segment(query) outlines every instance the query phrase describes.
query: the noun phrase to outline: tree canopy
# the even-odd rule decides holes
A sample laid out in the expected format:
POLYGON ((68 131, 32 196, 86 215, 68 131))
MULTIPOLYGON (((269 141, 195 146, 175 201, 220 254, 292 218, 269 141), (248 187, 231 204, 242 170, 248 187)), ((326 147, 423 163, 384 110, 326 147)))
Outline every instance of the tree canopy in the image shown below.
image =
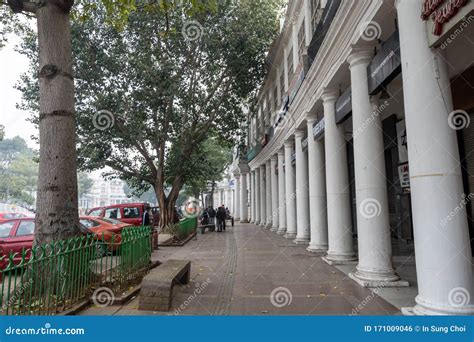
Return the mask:
MULTIPOLYGON (((245 108, 265 74, 265 55, 277 32, 278 1, 243 0, 238 2, 227 1, 217 2, 216 8, 206 7, 199 11, 190 11, 185 2, 176 2, 175 7, 150 6, 145 9, 137 8, 128 15, 126 23, 120 28, 110 25, 107 7, 98 5, 88 9, 88 15, 72 23, 72 36, 76 90, 76 101, 79 162, 82 169, 93 170, 108 167, 112 170, 111 175, 125 180, 134 187, 153 187, 162 208, 173 206, 183 185, 199 172, 193 155, 199 151, 208 137, 213 136, 221 144, 233 145, 242 136, 246 118, 245 108), (168 186, 172 191, 165 195, 168 186)), ((32 70, 23 76, 21 88, 24 95, 24 107, 37 111, 37 61, 32 58, 32 70)), ((25 36, 23 52, 30 55, 37 50, 33 31, 25 36)))

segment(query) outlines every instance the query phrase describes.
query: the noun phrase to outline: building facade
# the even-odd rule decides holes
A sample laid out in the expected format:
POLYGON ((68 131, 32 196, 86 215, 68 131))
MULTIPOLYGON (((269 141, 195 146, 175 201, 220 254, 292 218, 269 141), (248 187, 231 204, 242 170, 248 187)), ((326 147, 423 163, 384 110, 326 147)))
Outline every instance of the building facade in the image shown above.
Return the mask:
POLYGON ((323 259, 331 265, 358 264, 350 277, 364 287, 400 287, 410 285, 396 273, 392 264, 393 249, 402 248, 415 254, 418 293, 415 307, 402 310, 407 314, 474 314, 474 288, 472 262, 474 174, 474 124, 470 124, 474 112, 474 2, 459 0, 347 0, 293 0, 289 2, 281 32, 268 54, 270 68, 258 95, 258 111, 249 114, 248 147, 234 164, 235 190, 235 206, 242 222, 250 222, 272 230, 299 244, 306 244, 309 252, 324 253, 323 259))

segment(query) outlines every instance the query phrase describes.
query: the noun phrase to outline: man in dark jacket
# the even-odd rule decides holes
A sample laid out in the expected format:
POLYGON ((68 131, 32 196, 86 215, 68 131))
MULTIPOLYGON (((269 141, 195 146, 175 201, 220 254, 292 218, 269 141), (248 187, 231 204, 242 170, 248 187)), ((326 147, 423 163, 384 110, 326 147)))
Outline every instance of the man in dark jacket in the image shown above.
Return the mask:
POLYGON ((224 205, 223 205, 219 207, 216 214, 217 224, 217 230, 218 232, 222 232, 224 228, 225 231, 225 225, 226 213, 224 205))

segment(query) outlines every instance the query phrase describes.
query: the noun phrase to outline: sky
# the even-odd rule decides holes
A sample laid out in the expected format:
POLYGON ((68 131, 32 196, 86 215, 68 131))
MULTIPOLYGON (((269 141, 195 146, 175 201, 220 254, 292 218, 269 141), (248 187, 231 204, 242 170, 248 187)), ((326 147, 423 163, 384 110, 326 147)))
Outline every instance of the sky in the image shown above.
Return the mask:
POLYGON ((28 69, 28 61, 26 57, 14 51, 14 46, 19 43, 19 39, 13 35, 9 35, 8 44, 2 49, 0 49, 0 124, 5 125, 6 138, 11 138, 15 136, 19 136, 25 139, 30 147, 37 149, 38 147, 35 142, 31 139, 31 135, 36 135, 37 131, 33 124, 26 120, 31 113, 16 109, 16 104, 21 101, 21 92, 15 89, 14 86, 20 79, 20 75, 28 69))

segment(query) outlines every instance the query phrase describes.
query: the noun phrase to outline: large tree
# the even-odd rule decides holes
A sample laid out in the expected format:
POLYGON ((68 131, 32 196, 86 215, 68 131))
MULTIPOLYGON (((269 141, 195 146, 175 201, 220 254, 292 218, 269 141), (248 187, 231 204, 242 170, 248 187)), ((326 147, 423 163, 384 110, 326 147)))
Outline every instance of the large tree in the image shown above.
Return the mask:
MULTIPOLYGON (((242 134, 240 127, 245 120, 244 108, 265 74, 265 55, 276 34, 279 1, 242 0, 238 1, 219 1, 217 6, 195 10, 184 2, 177 2, 175 7, 160 6, 135 10, 121 29, 108 25, 108 13, 99 5, 89 11, 88 16, 73 24, 72 33, 75 61, 77 122, 79 161, 83 169, 92 170, 107 167, 112 170, 110 175, 123 179, 134 186, 152 186, 159 201, 162 225, 166 225, 171 221, 176 200, 183 185, 199 170, 193 157, 209 135, 214 136, 223 143, 229 143, 242 134)), ((27 106, 33 110, 37 102, 31 90, 35 84, 34 73, 28 73, 22 86, 27 106)), ((33 41, 26 39, 25 53, 36 50, 33 41)))
MULTIPOLYGON (((39 129, 40 155, 37 198, 37 207, 35 235, 35 243, 39 244, 68 237, 79 233, 76 142, 75 121, 73 61, 71 51, 70 20, 70 12, 74 4, 74 0, 0 0, 0 49, 3 45, 16 19, 13 14, 22 13, 36 18, 38 43, 37 50, 29 52, 29 58, 37 61, 32 72, 40 78, 33 90, 37 92, 39 114, 37 118, 39 129), (7 5, 9 10, 4 10, 7 5)), ((131 11, 153 7, 164 9, 172 8, 174 3, 181 0, 149 0, 150 5, 141 0, 101 0, 100 5, 104 6, 108 23, 118 26, 125 22, 131 11)), ((80 20, 86 18, 98 5, 96 1, 80 0, 73 17, 80 20)), ((209 3, 204 0, 191 0, 191 8, 200 7, 200 3, 209 3)))

